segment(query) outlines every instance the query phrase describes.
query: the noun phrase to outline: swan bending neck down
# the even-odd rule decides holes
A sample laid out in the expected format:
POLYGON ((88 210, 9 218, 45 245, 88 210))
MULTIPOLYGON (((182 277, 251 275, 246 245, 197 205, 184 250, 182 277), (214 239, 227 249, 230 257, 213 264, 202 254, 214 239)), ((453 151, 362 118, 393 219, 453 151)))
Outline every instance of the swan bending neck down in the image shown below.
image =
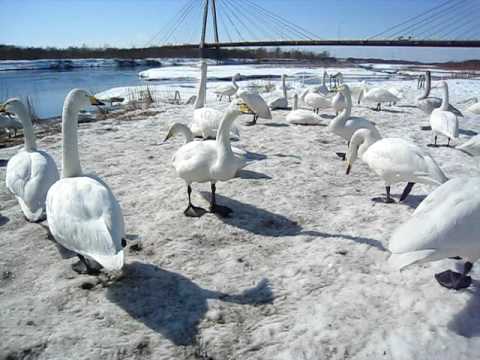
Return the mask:
POLYGON ((63 246, 77 254, 80 261, 72 266, 74 270, 80 273, 98 273, 99 268, 103 267, 107 270, 118 270, 122 268, 124 262, 123 245, 125 232, 122 212, 118 202, 109 188, 104 181, 97 177, 84 175, 81 168, 78 150, 77 128, 79 111, 88 105, 102 105, 99 101, 84 90, 74 89, 66 96, 62 116, 63 154, 63 172, 62 179, 56 182, 48 191, 46 207, 50 230, 56 241, 63 246))
POLYGON ((184 212, 185 215, 191 217, 201 217, 206 211, 199 207, 194 206, 191 201, 192 183, 197 182, 210 182, 212 194, 210 205, 210 211, 221 216, 228 216, 233 210, 217 204, 215 195, 216 189, 216 182, 221 181, 226 181, 234 177, 239 169, 244 166, 244 160, 240 159, 234 155, 231 146, 229 134, 231 126, 234 121, 241 113, 238 106, 237 100, 234 100, 228 108, 224 115, 217 133, 216 140, 208 140, 200 142, 196 141, 190 142, 182 146, 173 156, 173 162, 177 175, 187 183, 188 206, 184 212))
POLYGON ((52 157, 45 151, 37 150, 35 135, 30 115, 25 105, 18 99, 10 99, 0 106, 0 114, 13 114, 21 121, 24 131, 24 149, 11 158, 7 164, 6 175, 6 185, 10 192, 14 194, 19 204, 26 219, 29 221, 35 222, 43 220, 45 216, 45 203, 48 190, 59 178, 57 166, 52 157))
POLYGON ((389 242, 389 249, 391 253, 389 261, 395 267, 401 269, 416 263, 422 263, 454 257, 459 257, 465 261, 463 273, 459 273, 448 270, 435 275, 436 280, 444 287, 457 290, 469 287, 472 281, 468 275, 474 264, 480 257, 480 243, 477 238, 480 231, 480 177, 461 177, 450 180, 437 188, 424 199, 414 212, 412 217, 394 231, 389 242))
POLYGON ((386 203, 393 203, 394 201, 390 195, 390 185, 400 182, 408 182, 400 198, 400 202, 406 199, 413 187, 415 183, 420 183, 439 186, 448 180, 444 173, 431 156, 414 144, 405 140, 398 138, 382 138, 378 132, 367 129, 360 129, 354 133, 351 139, 347 155, 348 164, 346 173, 349 174, 355 160, 359 157, 379 176, 384 180, 386 188, 386 203))
POLYGON ((434 134, 434 142, 433 146, 437 146, 437 139, 439 134, 447 137, 448 141, 447 146, 451 146, 450 145, 451 138, 458 138, 459 130, 459 125, 457 116, 453 113, 449 111, 449 101, 448 86, 446 82, 442 80, 440 86, 443 90, 443 94, 442 101, 440 108, 433 110, 430 116, 430 123, 432 130, 434 134))

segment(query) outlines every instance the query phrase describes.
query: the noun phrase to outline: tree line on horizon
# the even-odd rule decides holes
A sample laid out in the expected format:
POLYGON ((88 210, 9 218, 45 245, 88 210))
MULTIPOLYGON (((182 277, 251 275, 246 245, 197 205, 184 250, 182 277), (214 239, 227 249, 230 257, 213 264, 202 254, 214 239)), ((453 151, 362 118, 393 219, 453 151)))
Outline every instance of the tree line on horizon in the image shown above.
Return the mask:
MULTIPOLYGON (((0 60, 27 60, 50 59, 79 59, 92 58, 123 59, 166 58, 192 58, 201 57, 200 49, 165 47, 131 48, 115 48, 111 47, 93 48, 85 46, 77 47, 60 48, 52 47, 23 47, 12 45, 0 45, 0 60)), ((234 58, 241 59, 288 59, 318 61, 336 61, 330 55, 328 51, 316 52, 297 50, 284 50, 280 48, 270 49, 265 48, 245 49, 210 49, 205 49, 202 56, 220 60, 225 60, 234 58)))

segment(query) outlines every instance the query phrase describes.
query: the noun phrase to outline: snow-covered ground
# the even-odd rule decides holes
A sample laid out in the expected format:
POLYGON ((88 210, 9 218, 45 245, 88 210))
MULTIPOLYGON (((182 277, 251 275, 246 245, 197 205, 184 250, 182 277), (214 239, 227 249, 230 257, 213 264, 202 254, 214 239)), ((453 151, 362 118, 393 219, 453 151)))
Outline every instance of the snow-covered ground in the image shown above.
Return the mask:
MULTIPOLYGON (((457 293, 438 286, 432 274, 456 266, 455 259, 412 267, 401 273, 388 267, 388 237, 397 226, 407 219, 433 187, 416 185, 406 203, 388 205, 371 200, 384 194, 383 182, 360 162, 356 162, 349 177, 345 175, 345 166, 334 153, 345 149, 345 143, 322 127, 289 126, 285 120, 286 111, 275 111, 272 121, 259 120, 257 127, 243 127, 246 117, 238 119, 242 139, 234 144, 251 152, 256 161, 236 179, 218 185, 219 202, 234 209, 233 217, 224 219, 208 214, 196 220, 182 215, 187 202, 185 184, 175 175, 170 158, 181 145, 182 139, 161 143, 172 121, 190 122, 193 107, 161 104, 158 115, 134 121, 107 120, 79 126, 80 153, 84 171, 98 174, 109 184, 123 207, 128 237, 127 263, 123 277, 113 282, 76 274, 69 268, 74 259, 62 259, 42 224, 26 223, 15 200, 4 187, 5 163, 19 148, 0 149, 0 315, 0 358, 71 359, 365 359, 426 360, 476 359, 480 351, 480 268, 473 267, 473 286, 457 293)), ((426 117, 413 106, 417 82, 391 80, 384 85, 403 89, 406 96, 399 104, 376 113, 364 105, 354 108, 353 114, 374 120, 384 137, 402 137, 425 147, 431 140, 431 133, 419 130, 426 117)), ((442 147, 429 150, 449 177, 479 174, 478 162, 453 149, 442 147)), ((472 80, 449 80, 452 104, 479 94, 480 83, 472 80)), ((479 117, 462 118, 459 144, 480 131, 479 117)), ((61 162, 61 134, 44 137, 38 144, 61 162)), ((193 203, 207 207, 208 184, 194 185, 193 203)), ((216 103, 211 93, 208 100, 212 106, 224 108, 227 103, 216 103)), ((403 188, 403 183, 392 189, 397 200, 403 188)))

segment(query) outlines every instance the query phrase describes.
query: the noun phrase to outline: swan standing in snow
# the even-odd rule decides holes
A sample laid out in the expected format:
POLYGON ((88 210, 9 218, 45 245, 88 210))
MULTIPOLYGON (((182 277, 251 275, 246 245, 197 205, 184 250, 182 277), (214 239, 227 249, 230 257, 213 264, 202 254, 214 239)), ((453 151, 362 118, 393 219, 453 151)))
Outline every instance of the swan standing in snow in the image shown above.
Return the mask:
POLYGON ((318 114, 320 109, 330 109, 332 105, 331 100, 324 95, 312 92, 308 89, 302 93, 300 97, 303 103, 312 108, 314 113, 318 114))
MULTIPOLYGON (((342 85, 337 89, 341 92, 345 98, 346 103, 345 105, 345 109, 333 119, 331 121, 328 126, 328 131, 334 134, 343 138, 349 143, 352 136, 357 130, 365 128, 377 133, 378 131, 373 123, 368 120, 364 118, 358 117, 351 117, 352 102, 349 87, 346 85, 342 85)), ((337 155, 345 159, 345 153, 337 153, 337 155)))
POLYGON ((405 140, 398 138, 381 138, 380 134, 375 130, 365 129, 360 129, 354 133, 351 139, 347 156, 348 163, 346 173, 349 174, 354 161, 359 157, 379 176, 384 180, 386 188, 386 203, 392 203, 396 202, 390 197, 390 189, 391 185, 399 182, 408 182, 400 198, 400 202, 406 199, 413 187, 415 183, 420 183, 439 186, 448 180, 443 172, 431 156, 414 144, 405 140))
MULTIPOLYGON (((416 106, 429 116, 435 109, 439 108, 442 104, 442 99, 435 97, 430 97, 431 85, 431 75, 430 71, 426 71, 426 81, 425 88, 423 94, 416 98, 416 106)), ((453 105, 449 104, 447 110, 455 114, 456 116, 463 117, 463 114, 456 108, 453 105)))
POLYGON ((452 257, 460 257, 465 261, 463 273, 459 273, 448 270, 435 275, 436 280, 444 287, 457 290, 468 287, 471 283, 471 279, 468 275, 473 265, 480 257, 480 244, 478 237, 480 230, 480 177, 463 177, 450 180, 439 187, 426 197, 413 213, 412 217, 394 231, 390 239, 389 248, 391 255, 389 262, 396 267, 401 269, 413 264, 439 260, 452 257))
MULTIPOLYGON (((207 62, 203 59, 200 66, 201 74, 197 97, 194 105, 193 118, 190 127, 193 137, 201 137, 205 139, 214 139, 223 116, 223 112, 209 107, 205 107, 206 99, 207 68, 207 62)), ((240 134, 237 127, 232 127, 231 136, 234 138, 239 138, 240 134)))
POLYGON ((434 146, 437 146, 437 139, 438 135, 443 135, 447 137, 448 141, 447 146, 449 146, 451 138, 458 138, 459 128, 458 119, 456 115, 448 110, 449 100, 448 90, 448 86, 446 82, 442 80, 440 87, 443 88, 443 95, 441 107, 433 110, 430 116, 430 123, 434 136, 434 146))
MULTIPOLYGON (((194 140, 193 135, 189 127, 184 124, 176 122, 172 124, 169 129, 168 133, 164 140, 164 142, 180 134, 185 138, 185 144, 190 142, 194 140)), ((232 150, 235 156, 239 158, 242 162, 239 162, 239 170, 248 165, 247 152, 237 147, 232 146, 232 150)))
POLYGON ((217 99, 222 100, 223 96, 227 96, 229 99, 229 101, 231 101, 231 97, 235 95, 235 94, 239 88, 238 84, 235 82, 242 76, 238 73, 232 77, 232 81, 231 84, 223 84, 219 85, 215 88, 214 92, 217 96, 217 99))
POLYGON ((241 106, 242 112, 249 114, 253 114, 253 120, 245 125, 249 126, 255 125, 258 118, 268 119, 272 119, 272 115, 269 107, 261 95, 254 91, 248 90, 239 90, 236 96, 244 100, 247 107, 244 111, 241 106))
POLYGON ((298 108, 298 94, 295 93, 294 96, 293 110, 287 114, 286 118, 287 122, 292 124, 305 125, 323 125, 322 118, 318 115, 309 110, 301 109, 298 108))
POLYGON ((368 90, 364 89, 360 94, 358 102, 362 101, 372 102, 377 104, 375 110, 377 111, 381 111, 381 103, 397 103, 400 99, 389 90, 381 87, 375 87, 368 90))
POLYGON ((45 204, 47 193, 50 188, 59 178, 57 167, 53 158, 46 152, 41 150, 37 150, 35 136, 31 118, 25 105, 18 99, 10 99, 0 106, 0 113, 6 114, 8 113, 13 114, 20 120, 24 130, 24 148, 10 159, 7 165, 6 172, 6 185, 10 192, 14 194, 19 203, 25 217, 29 221, 35 222, 44 219, 45 215, 45 204))
POLYGON ((284 109, 288 108, 287 88, 286 87, 286 77, 287 77, 284 73, 281 77, 282 85, 282 96, 276 96, 269 100, 268 102, 268 106, 269 106, 271 110, 280 109, 284 109))
POLYGON ((15 138, 17 134, 17 130, 22 129, 22 123, 13 117, 9 114, 3 113, 5 114, 0 114, 0 128, 4 128, 8 135, 8 137, 12 137, 12 132, 15 138))
POLYGON ((99 101, 84 90, 74 89, 66 96, 62 116, 63 154, 63 166, 62 179, 56 182, 49 190, 47 196, 46 208, 48 221, 51 233, 59 244, 77 254, 80 261, 71 267, 78 273, 96 273, 99 269, 99 265, 107 270, 118 270, 123 267, 124 259, 123 246, 125 232, 122 212, 119 204, 110 189, 104 181, 98 177, 83 174, 79 157, 77 132, 79 111, 88 105, 102 105, 99 101))
POLYGON ((328 74, 325 70, 323 74, 322 84, 320 85, 316 85, 308 87, 309 92, 315 93, 323 95, 327 95, 329 94, 329 90, 327 86, 326 85, 326 79, 328 76, 328 74))
POLYGON ((191 217, 199 217, 206 213, 204 209, 194 206, 191 201, 192 183, 196 182, 201 183, 206 182, 210 182, 212 191, 210 207, 210 211, 221 216, 228 216, 233 210, 217 204, 215 195, 217 182, 230 180, 235 176, 239 168, 243 166, 244 161, 235 156, 231 148, 230 139, 228 135, 233 122, 241 113, 238 107, 239 104, 238 99, 232 102, 225 112, 223 119, 218 130, 216 140, 208 140, 200 142, 190 142, 182 146, 173 156, 173 162, 177 175, 187 183, 188 206, 184 212, 185 215, 191 217))
POLYGON ((469 155, 470 156, 475 157, 480 156, 480 135, 476 135, 468 140, 468 141, 460 145, 457 145, 455 148, 469 155))

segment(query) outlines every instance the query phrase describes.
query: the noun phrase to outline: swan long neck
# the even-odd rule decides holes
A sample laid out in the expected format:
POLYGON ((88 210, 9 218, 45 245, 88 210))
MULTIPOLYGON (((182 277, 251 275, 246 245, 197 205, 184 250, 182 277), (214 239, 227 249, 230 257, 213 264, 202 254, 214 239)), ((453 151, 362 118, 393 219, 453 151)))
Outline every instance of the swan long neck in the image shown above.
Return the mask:
POLYGON ((36 137, 34 131, 30 114, 26 107, 22 102, 18 101, 15 105, 15 113, 20 122, 22 123, 24 135, 24 149, 29 152, 36 150, 36 137))
POLYGON ((298 109, 298 96, 296 93, 294 97, 293 109, 294 111, 298 109))
POLYGON ((345 87, 339 92, 344 95, 345 101, 345 107, 331 122, 331 123, 330 127, 337 128, 339 128, 345 126, 345 123, 351 116, 352 103, 350 90, 346 87, 345 87))
POLYGON ((286 80, 285 76, 282 76, 282 83, 283 97, 287 98, 286 80))
POLYGON ((206 99, 206 93, 207 71, 207 63, 203 61, 201 63, 201 74, 198 91, 197 97, 194 105, 194 109, 197 109, 205 107, 206 99))
POLYGON ((172 128, 174 135, 181 134, 185 137, 185 143, 189 143, 189 142, 193 141, 193 136, 192 132, 190 128, 184 124, 180 123, 176 123, 172 128))
POLYGON ((77 133, 78 121, 78 114, 80 110, 80 106, 75 102, 75 97, 70 94, 65 101, 62 114, 62 125, 63 147, 63 158, 62 162, 63 168, 62 178, 73 177, 77 177, 82 175, 82 171, 80 161, 78 150, 78 137, 77 133))
POLYGON ((323 73, 322 85, 325 86, 326 84, 327 73, 325 70, 323 73))
POLYGON ((237 89, 239 89, 239 87, 236 81, 237 76, 235 75, 236 76, 232 77, 232 82, 233 86, 237 89))
POLYGON ((351 138, 350 143, 348 150, 347 158, 350 163, 353 163, 359 156, 362 157, 369 147, 382 138, 379 133, 375 133, 368 129, 362 129, 356 131, 351 138))
POLYGON ((230 136, 230 130, 234 120, 237 118, 240 113, 235 109, 229 108, 225 113, 223 118, 217 131, 216 139, 217 149, 218 154, 220 159, 224 159, 229 156, 233 156, 233 152, 231 147, 230 136))
POLYGON ((440 109, 444 111, 447 111, 449 106, 449 96, 448 85, 445 83, 444 82, 443 89, 443 94, 442 101, 440 109))

